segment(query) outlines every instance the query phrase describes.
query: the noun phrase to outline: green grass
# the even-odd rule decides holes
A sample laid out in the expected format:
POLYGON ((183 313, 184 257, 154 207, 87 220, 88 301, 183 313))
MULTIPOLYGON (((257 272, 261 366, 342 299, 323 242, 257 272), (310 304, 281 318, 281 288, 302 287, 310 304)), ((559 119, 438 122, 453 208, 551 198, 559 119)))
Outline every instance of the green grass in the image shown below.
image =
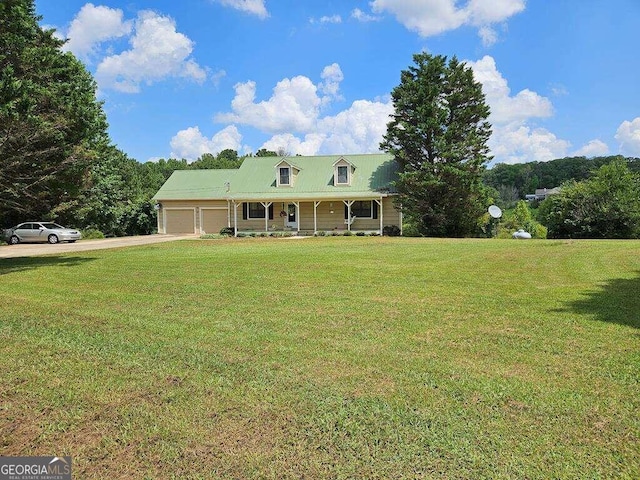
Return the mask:
POLYGON ((47 257, 0 260, 0 451, 2 455, 71 455, 76 478, 519 478, 640 478, 640 241, 525 241, 331 237, 299 240, 258 238, 190 241, 47 257))

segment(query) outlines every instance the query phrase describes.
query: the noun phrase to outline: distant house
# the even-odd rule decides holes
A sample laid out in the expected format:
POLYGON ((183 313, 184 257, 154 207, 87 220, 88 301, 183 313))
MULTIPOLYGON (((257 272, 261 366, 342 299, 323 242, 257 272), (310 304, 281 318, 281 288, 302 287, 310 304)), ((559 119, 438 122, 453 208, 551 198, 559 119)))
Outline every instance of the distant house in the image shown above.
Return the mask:
POLYGON ((545 200, 548 196, 560 193, 560 187, 555 187, 550 189, 542 188, 544 189, 536 189, 534 194, 528 194, 524 196, 527 201, 540 201, 545 200))
POLYGON ((385 154, 294 157, 248 157, 238 170, 179 170, 174 172, 153 198, 158 204, 158 233, 190 233, 198 234, 217 233, 224 227, 235 227, 235 232, 254 232, 287 231, 308 235, 320 232, 349 231, 382 232, 385 226, 395 225, 401 228, 403 215, 393 204, 393 198, 396 194, 392 186, 397 174, 397 165, 392 156, 385 154))

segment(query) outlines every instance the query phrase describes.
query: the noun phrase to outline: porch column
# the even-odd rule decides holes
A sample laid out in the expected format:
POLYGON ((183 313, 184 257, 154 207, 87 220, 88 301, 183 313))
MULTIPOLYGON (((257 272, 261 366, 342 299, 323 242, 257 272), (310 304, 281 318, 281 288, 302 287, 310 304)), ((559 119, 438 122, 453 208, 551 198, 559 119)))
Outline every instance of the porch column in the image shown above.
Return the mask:
POLYGON ((383 200, 381 196, 379 201, 378 199, 374 200, 378 205, 378 216, 380 219, 380 235, 382 235, 382 230, 384 227, 384 209, 382 208, 382 204, 383 200))
POLYGON ((237 210, 240 205, 242 205, 242 203, 236 203, 234 199, 233 201, 234 213, 234 237, 237 237, 238 228, 237 227, 237 210))
POLYGON ((231 203, 228 199, 227 202, 227 227, 230 228, 231 226, 231 209, 230 211, 231 205, 231 203))
POLYGON ((317 233, 317 207, 320 205, 321 201, 314 201, 314 235, 318 234, 317 233))
POLYGON ((354 202, 353 200, 348 200, 350 201, 343 200, 343 202, 347 207, 347 213, 348 213, 347 217, 347 221, 348 231, 351 231, 351 206, 352 206, 354 202))
POLYGON ((297 223, 296 221, 297 227, 297 232, 299 235, 300 229, 300 225, 301 221, 300 214, 300 203, 299 201, 297 202, 290 202, 293 203, 295 205, 296 211, 296 215, 297 223))
POLYGON ((265 209, 265 232, 268 232, 269 208, 272 204, 272 202, 261 202, 265 209))

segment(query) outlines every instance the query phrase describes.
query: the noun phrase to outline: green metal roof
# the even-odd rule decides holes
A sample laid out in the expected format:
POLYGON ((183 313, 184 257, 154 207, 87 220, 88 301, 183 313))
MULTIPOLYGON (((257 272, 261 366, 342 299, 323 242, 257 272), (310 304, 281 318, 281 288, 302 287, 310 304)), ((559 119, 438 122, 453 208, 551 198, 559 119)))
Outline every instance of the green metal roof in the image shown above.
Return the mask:
POLYGON ((152 199, 157 200, 193 200, 226 199, 228 195, 226 182, 232 183, 239 170, 235 169, 213 169, 209 170, 175 170, 152 199))
POLYGON ((369 198, 394 193, 390 183, 396 179, 397 165, 390 154, 360 154, 348 155, 278 157, 248 157, 238 170, 197 170, 175 171, 154 197, 155 200, 188 199, 198 200, 205 199, 262 200, 283 200, 369 198), (334 163, 343 158, 354 167, 350 186, 334 186, 334 163), (277 167, 283 160, 300 170, 292 186, 276 186, 277 167), (229 182, 229 192, 224 182, 229 182))

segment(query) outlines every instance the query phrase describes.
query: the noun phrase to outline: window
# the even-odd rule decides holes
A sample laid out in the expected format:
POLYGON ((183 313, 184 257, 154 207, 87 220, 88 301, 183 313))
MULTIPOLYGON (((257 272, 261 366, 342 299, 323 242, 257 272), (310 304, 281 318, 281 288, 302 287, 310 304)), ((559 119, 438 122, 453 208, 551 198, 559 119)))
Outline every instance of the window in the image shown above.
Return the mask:
MULTIPOLYGON (((251 202, 249 203, 243 203, 243 220, 252 219, 265 219, 265 208, 262 203, 258 202, 251 202)), ((273 219, 273 204, 271 204, 269 208, 269 219, 273 219)))
MULTIPOLYGON (((354 201, 351 207, 351 216, 354 216, 358 218, 365 218, 374 219, 378 218, 378 206, 377 202, 371 201, 354 201)), ((348 208, 345 204, 345 220, 348 216, 348 208)))
POLYGON ((290 168, 288 167, 280 167, 279 170, 279 185, 290 185, 290 168))
POLYGON ((348 174, 348 166, 338 166, 337 169, 337 184, 347 184, 349 183, 348 174))

